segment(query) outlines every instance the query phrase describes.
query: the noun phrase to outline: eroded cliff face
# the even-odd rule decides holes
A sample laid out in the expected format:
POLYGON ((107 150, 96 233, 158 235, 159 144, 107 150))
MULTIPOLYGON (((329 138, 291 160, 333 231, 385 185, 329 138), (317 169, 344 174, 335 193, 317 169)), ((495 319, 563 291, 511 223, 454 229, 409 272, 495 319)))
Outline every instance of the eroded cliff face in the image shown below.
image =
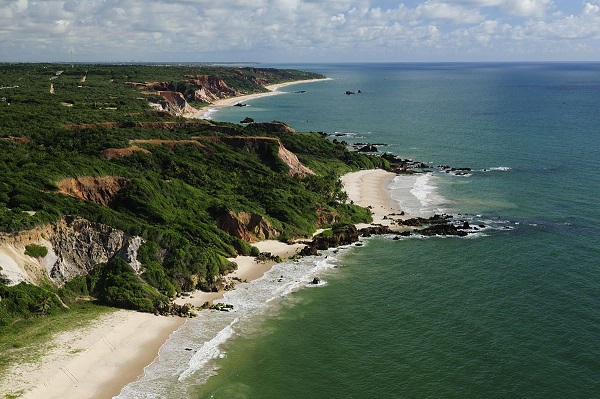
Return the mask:
POLYGON ((118 192, 121 189, 130 181, 124 177, 112 176, 95 177, 91 176, 79 176, 81 177, 66 178, 56 183, 61 194, 80 199, 97 203, 105 206, 109 206, 111 201, 118 192))
POLYGON ((238 212, 230 211, 217 218, 217 226, 231 235, 240 238, 245 241, 250 242, 254 242, 267 239, 275 239, 282 233, 276 229, 262 216, 257 214, 246 212, 238 212))
POLYGON ((241 93, 227 85, 223 80, 214 75, 195 75, 187 77, 192 85, 199 86, 200 88, 194 92, 194 100, 210 103, 216 100, 240 95, 241 93))
POLYGON ((147 94, 156 93, 165 99, 159 103, 154 103, 150 105, 161 111, 165 111, 175 116, 184 116, 188 114, 197 112, 197 110, 189 105, 188 101, 198 101, 207 103, 211 103, 217 100, 240 95, 241 93, 227 85, 223 80, 214 75, 188 75, 185 82, 147 82, 142 86, 148 91, 147 94))
POLYGON ((174 116, 182 116, 193 113, 198 112, 198 110, 189 105, 183 94, 175 91, 159 91, 158 94, 163 97, 165 101, 160 104, 161 110, 169 113, 174 116))
POLYGON ((129 263, 137 274, 143 273, 142 266, 137 260, 137 252, 143 241, 142 237, 131 236, 121 231, 99 223, 95 223, 78 217, 68 216, 56 222, 33 230, 23 231, 15 235, 0 234, 0 273, 13 284, 17 284, 22 281, 37 285, 41 283, 50 281, 59 286, 75 277, 88 274, 96 265, 110 261, 118 257, 129 263), (25 255, 25 247, 30 244, 42 245, 48 249, 48 254, 42 258, 35 258, 25 255))
POLYGON ((288 165, 290 169, 288 172, 291 175, 298 175, 303 176, 316 174, 312 170, 301 163, 295 154, 288 150, 284 147, 281 141, 279 141, 279 148, 278 155, 281 160, 288 165))

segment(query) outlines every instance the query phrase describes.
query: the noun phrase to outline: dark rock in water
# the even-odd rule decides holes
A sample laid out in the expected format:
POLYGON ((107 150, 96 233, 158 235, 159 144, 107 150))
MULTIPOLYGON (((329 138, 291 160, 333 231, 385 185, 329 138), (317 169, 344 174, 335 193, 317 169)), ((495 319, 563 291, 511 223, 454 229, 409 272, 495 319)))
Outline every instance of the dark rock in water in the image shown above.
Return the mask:
POLYGON ((246 117, 244 120, 240 121, 240 123, 245 124, 249 123, 253 123, 254 121, 254 119, 249 117, 246 117))
POLYGON ((247 104, 241 103, 238 103, 234 104, 234 106, 239 107, 243 107, 247 106, 247 104))
POLYGON ((321 280, 317 277, 316 277, 309 283, 312 285, 317 285, 321 283, 321 280))
POLYGON ((294 92, 294 93, 301 94, 307 92, 305 90, 302 90, 298 91, 294 92))
POLYGON ((459 236, 461 237, 469 235, 467 234, 469 233, 463 230, 459 230, 458 228, 451 224, 435 224, 437 225, 432 225, 418 231, 421 235, 428 236, 433 236, 437 235, 442 236, 459 236))
POLYGON ((373 226, 361 229, 360 231, 353 225, 340 225, 333 228, 330 236, 320 235, 314 238, 300 253, 301 256, 318 255, 318 250, 324 250, 337 247, 344 245, 349 245, 359 241, 359 236, 363 236, 367 237, 371 235, 390 234, 390 228, 386 226, 373 226))
POLYGON ((300 256, 318 256, 319 254, 317 248, 311 244, 304 247, 299 253, 300 256))
POLYGON ((358 94, 362 93, 361 90, 358 90, 357 92, 358 94))
POLYGON ((368 144, 362 147, 357 150, 359 152, 378 152, 378 149, 374 145, 368 144))
POLYGON ((413 226, 415 227, 427 225, 444 224, 448 222, 448 220, 452 219, 452 216, 446 215, 439 215, 437 214, 429 218, 422 218, 420 217, 407 219, 401 222, 402 225, 409 226, 413 226))
POLYGON ((350 95, 357 94, 355 92, 351 91, 346 91, 345 93, 346 95, 350 95))

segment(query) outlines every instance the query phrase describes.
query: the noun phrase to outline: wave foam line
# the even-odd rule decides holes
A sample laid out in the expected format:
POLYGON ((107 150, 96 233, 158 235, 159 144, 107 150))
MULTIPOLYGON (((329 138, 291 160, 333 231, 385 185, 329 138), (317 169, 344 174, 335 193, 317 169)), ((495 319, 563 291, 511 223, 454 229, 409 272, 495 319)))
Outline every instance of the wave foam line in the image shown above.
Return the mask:
POLYGON ((203 344, 201 348, 193 355, 188 364, 188 368, 179 375, 178 381, 183 381, 198 370, 203 368, 210 360, 218 358, 222 353, 219 348, 224 343, 234 334, 233 325, 239 321, 239 318, 235 318, 231 323, 222 330, 213 338, 203 344))

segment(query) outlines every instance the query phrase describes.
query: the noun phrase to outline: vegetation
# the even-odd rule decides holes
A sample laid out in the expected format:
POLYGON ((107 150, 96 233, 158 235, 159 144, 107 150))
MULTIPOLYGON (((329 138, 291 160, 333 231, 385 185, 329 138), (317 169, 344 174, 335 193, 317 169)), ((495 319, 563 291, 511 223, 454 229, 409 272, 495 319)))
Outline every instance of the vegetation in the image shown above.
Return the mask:
MULTIPOLYGON (((47 315, 55 317, 82 299, 91 296, 105 304, 151 312, 178 292, 199 288, 213 290, 220 276, 236 268, 226 257, 258 253, 256 248, 218 228, 215 220, 231 211, 242 211, 260 215, 281 233, 280 240, 287 240, 314 232, 322 214, 335 215, 335 221, 341 223, 363 222, 370 219, 369 211, 348 203, 338 178, 341 173, 361 168, 390 167, 384 159, 348 151, 343 143, 332 142, 319 133, 292 133, 280 123, 251 123, 246 126, 197 120, 190 121, 152 110, 147 102, 157 96, 141 89, 140 82, 164 81, 187 96, 198 86, 189 80, 190 76, 215 75, 240 92, 257 92, 265 90, 262 84, 318 77, 304 72, 249 68, 191 67, 187 66, 0 64, 0 232, 13 233, 58 220, 67 215, 75 215, 119 229, 145 240, 138 257, 145 272, 137 276, 128 264, 118 259, 98 267, 89 275, 73 279, 60 289, 52 285, 37 287, 23 283, 10 287, 0 280, 0 328, 12 328, 16 321, 47 315), (61 194, 57 183, 63 179, 82 176, 119 176, 128 182, 104 204, 61 194), (290 175, 288 166, 278 157, 279 141, 317 174, 308 176, 290 175), (108 157, 107 151, 118 153, 135 145, 139 150, 108 157), (234 138, 243 144, 231 143, 234 138)), ((48 248, 33 245, 27 247, 27 255, 45 257, 48 248)))
POLYGON ((27 255, 33 257, 43 258, 44 257, 48 254, 48 249, 44 246, 34 244, 30 244, 25 247, 25 255, 27 255))

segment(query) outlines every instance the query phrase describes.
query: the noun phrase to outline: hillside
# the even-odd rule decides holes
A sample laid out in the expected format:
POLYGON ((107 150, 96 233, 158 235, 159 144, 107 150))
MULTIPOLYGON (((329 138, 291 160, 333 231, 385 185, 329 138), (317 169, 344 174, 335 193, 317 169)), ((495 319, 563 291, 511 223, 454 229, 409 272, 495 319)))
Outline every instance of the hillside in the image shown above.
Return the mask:
POLYGON ((324 223, 351 223, 369 220, 369 211, 347 203, 338 175, 353 169, 390 166, 383 159, 348 151, 344 144, 331 142, 320 133, 298 133, 282 122, 252 123, 246 126, 180 118, 185 107, 198 107, 214 98, 265 91, 264 84, 322 77, 298 71, 244 68, 84 65, 0 65, 0 297, 0 327, 22 318, 67 311, 70 303, 89 298, 114 306, 161 313, 176 294, 194 289, 215 290, 221 287, 221 276, 237 266, 225 258, 258 253, 251 242, 268 237, 285 241, 310 234, 324 223))

